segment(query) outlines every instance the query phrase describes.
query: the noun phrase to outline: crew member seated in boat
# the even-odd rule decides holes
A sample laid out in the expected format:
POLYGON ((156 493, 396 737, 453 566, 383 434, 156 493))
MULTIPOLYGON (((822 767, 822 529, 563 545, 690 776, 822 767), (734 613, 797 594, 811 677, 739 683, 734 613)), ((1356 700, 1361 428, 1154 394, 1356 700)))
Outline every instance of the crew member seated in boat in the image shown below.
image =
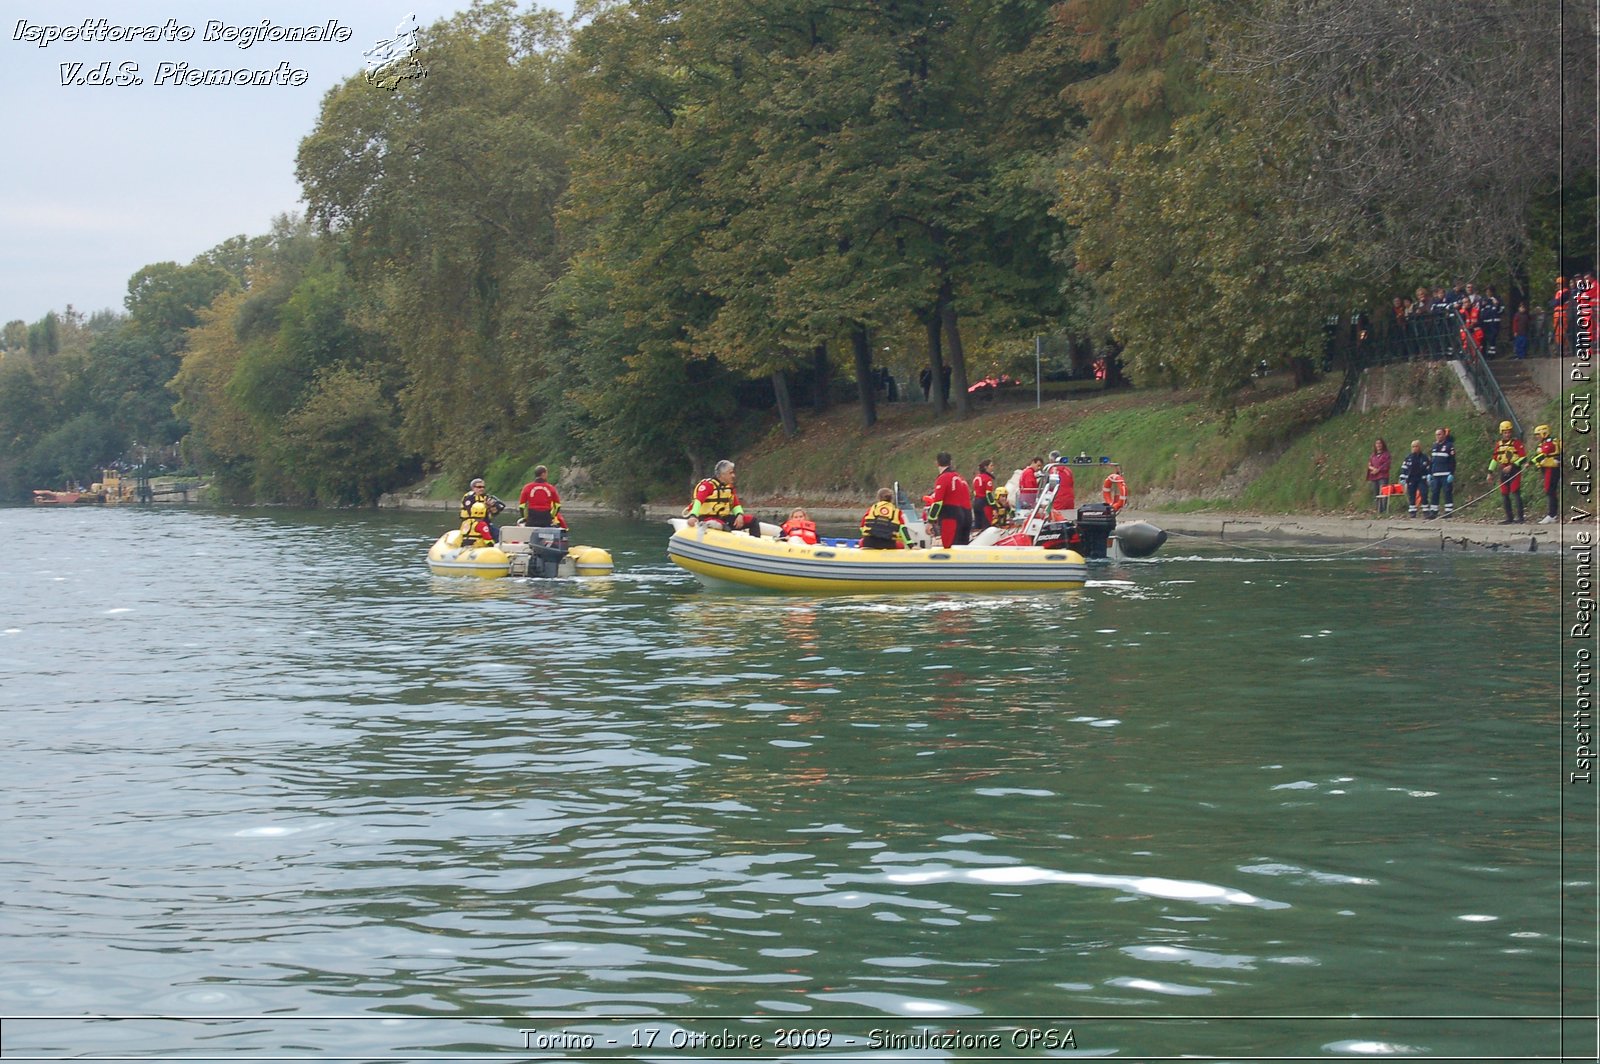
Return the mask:
POLYGON ((818 543, 817 525, 809 519, 807 512, 802 508, 795 508, 780 530, 780 538, 796 541, 800 543, 813 545, 818 543))
POLYGON ((1014 515, 1010 505, 1009 492, 1005 485, 995 487, 993 495, 994 501, 991 524, 1002 528, 1008 527, 1014 519, 1014 515))
POLYGON ((491 546, 497 542, 497 532, 489 520, 489 506, 482 502, 474 502, 468 508, 468 515, 461 526, 461 543, 463 548, 473 548, 491 546))
POLYGON ((703 521, 710 527, 731 531, 742 530, 759 536, 759 521, 744 513, 734 483, 736 476, 735 463, 725 459, 717 462, 714 468, 714 476, 703 480, 696 486, 686 522, 692 527, 703 521))
POLYGON ((909 547, 911 540, 902 511, 893 503, 893 489, 884 488, 879 490, 877 500, 864 514, 860 527, 861 537, 858 546, 864 549, 903 549, 909 547))
POLYGON ((524 486, 519 497, 519 508, 522 514, 520 524, 531 527, 552 527, 568 528, 566 521, 560 514, 561 500, 556 487, 548 482, 548 468, 540 464, 534 471, 534 479, 524 486))
POLYGON ((949 452, 939 452, 936 458, 940 472, 929 502, 928 519, 931 526, 938 528, 941 544, 945 548, 969 543, 972 521, 972 497, 968 483, 955 471, 949 452))
POLYGON ((462 498, 459 516, 464 522, 470 515, 471 506, 476 502, 481 502, 486 506, 487 516, 491 520, 505 509, 505 503, 487 492, 484 479, 475 477, 471 482, 469 490, 462 498))
POLYGON ((992 459, 985 459, 979 462, 978 471, 970 483, 973 505, 972 531, 976 533, 995 523, 994 515, 995 503, 995 482, 992 459))

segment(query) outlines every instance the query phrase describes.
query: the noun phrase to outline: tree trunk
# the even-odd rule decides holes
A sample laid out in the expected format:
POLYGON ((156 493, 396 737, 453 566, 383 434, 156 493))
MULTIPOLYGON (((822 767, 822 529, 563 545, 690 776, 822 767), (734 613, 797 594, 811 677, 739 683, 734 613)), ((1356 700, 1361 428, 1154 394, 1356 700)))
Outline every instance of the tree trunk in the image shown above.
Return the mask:
POLYGON ((819 343, 812 350, 813 408, 819 413, 826 411, 830 406, 831 366, 826 343, 819 343))
POLYGON ((851 339, 854 352, 855 370, 864 428, 871 428, 876 422, 874 387, 872 377, 872 354, 867 327, 858 323, 852 326, 851 339))
POLYGON ((946 277, 940 289, 938 304, 948 348, 952 374, 951 391, 955 398, 955 405, 958 418, 965 418, 970 414, 971 408, 964 354, 956 313, 953 304, 952 282, 946 277))
POLYGON ((785 435, 791 439, 798 435, 797 420, 788 385, 786 372, 782 369, 773 371, 771 378, 780 417, 785 435))
POLYGON ((930 375, 930 380, 927 397, 934 405, 936 412, 943 414, 947 409, 947 403, 942 383, 944 366, 941 345, 941 323, 937 306, 924 320, 927 336, 927 368, 930 375))

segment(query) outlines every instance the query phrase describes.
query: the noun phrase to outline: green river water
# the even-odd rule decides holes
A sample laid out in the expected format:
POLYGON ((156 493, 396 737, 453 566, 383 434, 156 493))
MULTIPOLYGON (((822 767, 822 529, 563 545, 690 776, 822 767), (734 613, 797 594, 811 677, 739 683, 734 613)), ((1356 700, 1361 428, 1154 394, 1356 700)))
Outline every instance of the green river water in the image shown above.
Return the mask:
POLYGON ((666 526, 582 518, 576 539, 610 548, 618 573, 600 581, 477 581, 431 577, 422 559, 440 514, 3 509, 0 528, 14 547, 0 567, 0 702, 7 727, 0 1052, 6 1059, 372 1060, 1171 1059, 1594 1059, 1595 789, 1564 783, 1571 756, 1563 722, 1562 565, 1550 555, 1226 548, 1177 538, 1153 561, 1097 567, 1084 591, 1006 595, 807 598, 709 593, 665 559, 666 526))

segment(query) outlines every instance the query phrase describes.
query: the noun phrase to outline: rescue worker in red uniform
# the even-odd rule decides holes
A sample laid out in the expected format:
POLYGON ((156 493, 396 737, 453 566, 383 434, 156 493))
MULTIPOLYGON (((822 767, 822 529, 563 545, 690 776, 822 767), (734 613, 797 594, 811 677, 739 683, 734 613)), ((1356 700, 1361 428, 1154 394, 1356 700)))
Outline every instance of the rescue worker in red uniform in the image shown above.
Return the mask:
POLYGON ((1040 474, 1045 465, 1045 458, 1035 456, 1021 472, 1018 487, 1018 497, 1014 502, 1020 513, 1026 513, 1031 511, 1035 505, 1040 487, 1040 474))
POLYGON ((1541 524, 1559 522, 1559 504, 1562 458, 1562 447, 1560 439, 1552 438, 1549 426, 1541 424, 1534 429, 1538 441, 1532 459, 1534 465, 1541 470, 1543 480, 1542 485, 1547 502, 1547 515, 1539 520, 1541 524))
POLYGON ((858 545, 864 549, 904 549, 909 547, 911 540, 902 511, 893 503, 893 489, 884 488, 879 490, 877 500, 864 514, 860 526, 861 539, 858 545))
POLYGON ((995 482, 992 459, 985 459, 979 462, 977 474, 973 477, 970 486, 973 503, 972 532, 979 532, 995 523, 995 482))
POLYGON ((546 466, 540 465, 535 468, 533 481, 525 485, 519 497, 519 507, 521 511, 521 524, 532 527, 553 527, 568 528, 566 521, 560 514, 561 500, 556 487, 548 482, 548 470, 546 466))
POLYGON ((798 539, 801 543, 814 545, 818 543, 817 525, 809 519, 807 512, 802 508, 795 508, 780 529, 780 539, 798 539))
POLYGON ((745 514, 734 484, 736 477, 735 463, 725 459, 717 462, 713 477, 704 479, 696 486, 689 509, 687 522, 691 527, 703 520, 710 527, 724 529, 728 531, 744 530, 753 535, 759 535, 759 521, 745 514))
POLYGON ((968 543, 972 524, 972 496, 968 484, 953 468, 951 456, 948 452, 939 452, 936 457, 940 472, 929 501, 928 519, 932 527, 938 527, 941 545, 945 548, 968 543))
POLYGON ((1501 523, 1524 523, 1523 501, 1520 490, 1521 469, 1527 457, 1525 448, 1521 440, 1513 438, 1513 424, 1509 421, 1501 421, 1499 438, 1494 443, 1489 468, 1489 478, 1492 482, 1497 476, 1506 518, 1501 523), (1515 519, 1512 505, 1515 498, 1515 519))

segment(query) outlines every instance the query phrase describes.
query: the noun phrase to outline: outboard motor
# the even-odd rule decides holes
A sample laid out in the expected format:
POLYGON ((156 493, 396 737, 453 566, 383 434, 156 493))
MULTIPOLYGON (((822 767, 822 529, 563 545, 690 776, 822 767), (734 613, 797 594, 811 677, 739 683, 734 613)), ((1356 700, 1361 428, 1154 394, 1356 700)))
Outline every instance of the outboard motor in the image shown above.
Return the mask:
POLYGON ((567 530, 558 526, 531 528, 528 543, 528 566, 527 575, 537 577, 553 577, 559 575, 559 565, 568 553, 569 545, 567 530))
POLYGON ((1087 560, 1106 559, 1109 539, 1116 528, 1116 511, 1107 503, 1092 503, 1078 508, 1076 525, 1081 541, 1080 552, 1087 560))

